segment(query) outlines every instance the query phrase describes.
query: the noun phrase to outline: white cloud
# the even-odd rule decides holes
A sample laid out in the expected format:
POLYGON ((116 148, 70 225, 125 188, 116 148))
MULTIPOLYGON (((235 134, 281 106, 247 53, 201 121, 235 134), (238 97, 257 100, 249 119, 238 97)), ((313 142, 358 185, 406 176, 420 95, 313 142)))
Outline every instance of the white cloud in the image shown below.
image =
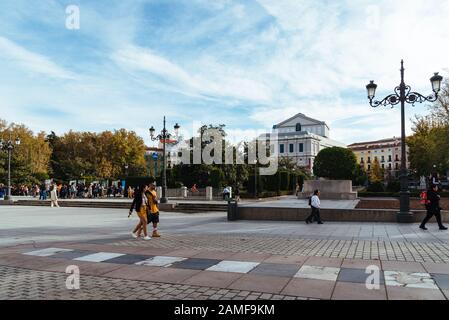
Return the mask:
POLYGON ((185 69, 148 49, 130 45, 113 53, 112 59, 125 69, 138 72, 145 71, 161 77, 163 80, 171 82, 175 91, 196 95, 234 98, 259 102, 268 102, 271 98, 271 91, 269 87, 263 83, 245 77, 243 70, 233 69, 221 64, 217 63, 213 59, 205 60, 200 65, 196 62, 197 67, 194 72, 189 72, 185 69))
POLYGON ((6 38, 0 36, 0 57, 18 65, 26 71, 43 75, 55 78, 66 79, 75 79, 75 75, 54 63, 48 58, 42 55, 30 51, 20 46, 6 38))

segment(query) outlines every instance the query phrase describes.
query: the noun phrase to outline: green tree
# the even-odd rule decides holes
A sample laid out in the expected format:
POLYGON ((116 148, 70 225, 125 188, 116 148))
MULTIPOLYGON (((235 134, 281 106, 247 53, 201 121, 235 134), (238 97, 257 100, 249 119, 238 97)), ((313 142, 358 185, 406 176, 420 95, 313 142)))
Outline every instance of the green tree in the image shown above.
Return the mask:
POLYGON ((351 180, 353 179, 357 164, 356 157, 352 151, 348 149, 339 147, 332 147, 321 150, 316 157, 313 168, 314 174, 319 177, 327 178, 333 180, 351 180))
POLYGON ((384 174, 379 162, 377 158, 375 158, 371 167, 371 169, 369 173, 370 182, 373 183, 382 182, 384 177, 384 174))

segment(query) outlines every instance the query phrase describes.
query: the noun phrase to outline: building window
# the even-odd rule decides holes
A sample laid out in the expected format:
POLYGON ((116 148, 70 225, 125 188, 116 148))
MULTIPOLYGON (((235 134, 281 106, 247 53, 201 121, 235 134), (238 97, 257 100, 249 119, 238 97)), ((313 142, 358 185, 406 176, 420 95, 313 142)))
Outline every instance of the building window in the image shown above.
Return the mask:
POLYGON ((371 163, 371 157, 368 157, 368 159, 367 163, 371 163))
POLYGON ((289 152, 292 153, 294 152, 294 144, 289 144, 289 152))
POLYGON ((392 168, 392 164, 390 163, 388 165, 390 171, 392 168))
POLYGON ((299 143, 299 152, 304 152, 304 144, 303 143, 299 143))
POLYGON ((397 162, 395 165, 396 170, 400 169, 399 168, 399 164, 397 162))
POLYGON ((382 157, 381 160, 382 158, 381 162, 385 162, 385 157, 383 155, 382 157))
POLYGON ((284 154, 284 144, 280 144, 280 147, 279 152, 282 154, 284 154))
POLYGON ((382 165, 382 169, 385 169, 385 165, 383 163, 382 165))
POLYGON ((395 161, 399 161, 399 158, 397 154, 395 160, 395 161))
POLYGON ((296 126, 296 130, 297 132, 302 131, 302 127, 300 123, 297 123, 296 126))
POLYGON ((372 169, 371 168, 371 165, 368 165, 368 170, 372 169))
POLYGON ((360 162, 362 165, 364 162, 364 158, 362 156, 360 162))
POLYGON ((388 161, 391 162, 392 160, 392 156, 390 154, 389 157, 388 161))

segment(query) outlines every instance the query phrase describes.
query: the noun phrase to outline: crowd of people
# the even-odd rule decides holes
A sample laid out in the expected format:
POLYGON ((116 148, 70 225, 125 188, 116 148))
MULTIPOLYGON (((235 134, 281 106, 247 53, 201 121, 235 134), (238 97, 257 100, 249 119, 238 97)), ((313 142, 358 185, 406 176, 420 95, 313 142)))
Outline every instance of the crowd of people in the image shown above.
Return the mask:
MULTIPOLYGON (((86 184, 82 183, 76 184, 78 183, 64 184, 66 183, 47 184, 44 183, 40 185, 36 184, 30 186, 26 185, 14 186, 11 187, 11 194, 15 196, 21 196, 37 198, 40 200, 45 200, 50 197, 51 188, 54 184, 58 198, 62 199, 91 198, 132 197, 134 192, 133 188, 128 188, 128 190, 123 189, 121 185, 117 186, 113 185, 106 187, 98 183, 94 183, 86 184)), ((0 198, 7 194, 7 186, 3 184, 0 184, 0 198)))

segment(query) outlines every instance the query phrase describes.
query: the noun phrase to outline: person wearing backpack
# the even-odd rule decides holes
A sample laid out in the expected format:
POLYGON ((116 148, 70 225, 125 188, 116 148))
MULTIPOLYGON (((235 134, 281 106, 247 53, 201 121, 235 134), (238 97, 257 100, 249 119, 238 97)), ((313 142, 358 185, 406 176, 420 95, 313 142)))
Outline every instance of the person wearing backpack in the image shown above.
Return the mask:
POLYGON ((435 216, 440 230, 445 230, 449 229, 442 224, 441 212, 441 208, 439 203, 440 197, 438 194, 438 185, 432 185, 432 187, 427 191, 426 196, 422 195, 421 198, 424 198, 427 214, 420 226, 421 229, 426 230, 428 229, 425 226, 427 222, 431 219, 434 214, 435 216))
POLYGON ((313 195, 309 200, 309 204, 311 207, 312 211, 308 218, 305 220, 307 224, 312 223, 314 219, 316 220, 318 224, 323 224, 320 217, 320 200, 319 198, 320 192, 319 190, 315 190, 313 195))

